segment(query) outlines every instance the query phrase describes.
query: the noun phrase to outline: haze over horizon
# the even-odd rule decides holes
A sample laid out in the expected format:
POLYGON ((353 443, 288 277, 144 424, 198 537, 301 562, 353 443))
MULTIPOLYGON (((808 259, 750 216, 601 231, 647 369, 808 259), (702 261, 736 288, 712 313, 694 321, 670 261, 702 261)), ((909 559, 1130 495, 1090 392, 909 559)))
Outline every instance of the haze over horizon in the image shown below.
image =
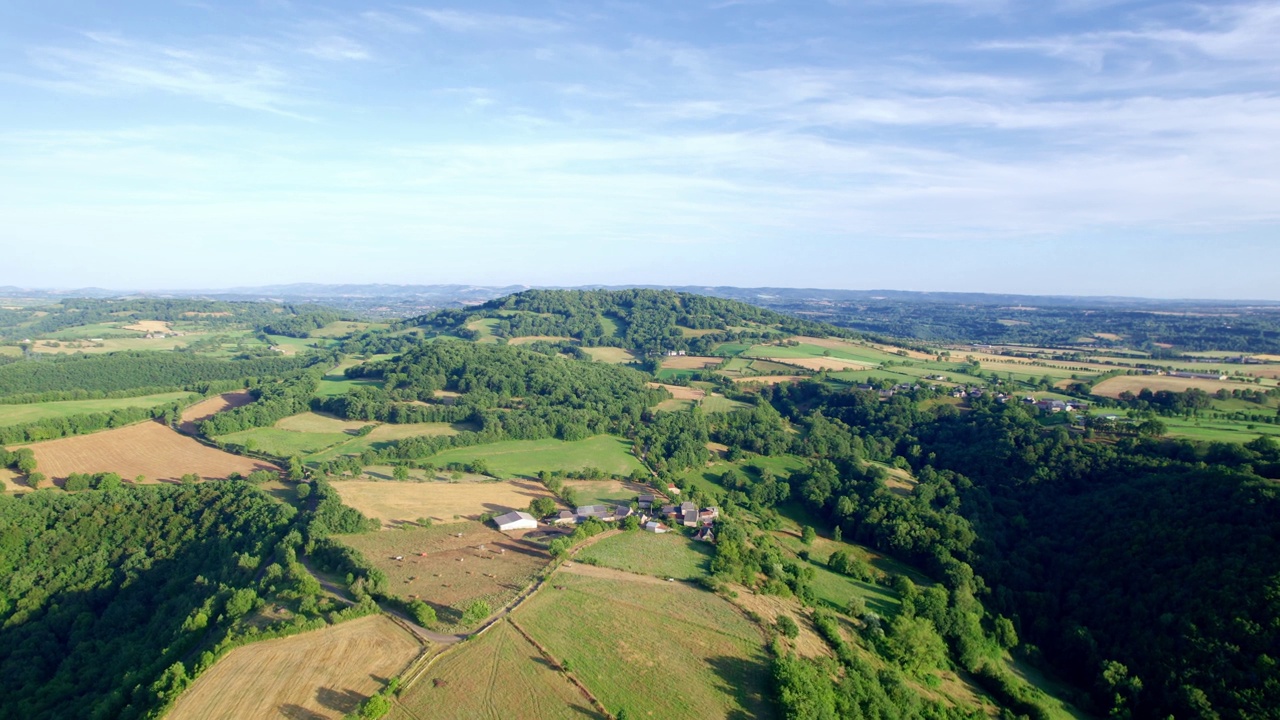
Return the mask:
POLYGON ((0 243, 6 250, 0 285, 142 289, 215 288, 300 282, 513 285, 714 285, 1280 300, 1280 121, 1280 1, 1195 3, 1112 0, 933 0, 798 4, 750 0, 597 5, 593 3, 342 4, 244 0, 143 9, 76 2, 15 0, 0 10, 0 243))

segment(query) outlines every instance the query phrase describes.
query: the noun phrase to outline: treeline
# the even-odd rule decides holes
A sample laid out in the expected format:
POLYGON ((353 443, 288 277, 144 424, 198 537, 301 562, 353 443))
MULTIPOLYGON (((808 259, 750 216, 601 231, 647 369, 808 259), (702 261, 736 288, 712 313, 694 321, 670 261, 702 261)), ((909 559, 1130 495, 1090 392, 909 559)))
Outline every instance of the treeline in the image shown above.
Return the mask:
POLYGON ((72 494, 48 491, 28 493, 23 498, 0 496, 0 633, 0 717, 147 717, 173 699, 201 661, 188 653, 227 639, 233 625, 262 602, 255 576, 268 561, 287 532, 294 511, 243 484, 227 482, 184 486, 150 486, 72 494))
POLYGON ((62 330, 86 325, 144 320, 157 320, 171 323, 197 321, 202 325, 213 329, 243 327, 269 332, 268 328, 290 331, 280 333, 306 332, 344 317, 332 309, 317 305, 216 301, 192 299, 104 299, 70 298, 57 303, 26 309, 0 311, 0 338, 9 340, 46 336, 62 330))
POLYGON ((629 290, 530 290, 463 310, 444 310, 405 321, 409 324, 470 338, 475 334, 465 326, 478 319, 494 318, 493 333, 502 338, 542 335, 574 338, 585 346, 615 346, 652 356, 671 351, 706 352, 713 346, 726 341, 761 342, 803 333, 840 334, 841 330, 730 300, 662 290, 633 289, 629 290), (718 331, 694 337, 685 336, 681 328, 718 331))
POLYGON ((245 360, 224 360, 183 353, 121 352, 98 355, 77 355, 35 359, 0 366, 0 397, 40 395, 80 390, 94 392, 111 393, 163 387, 192 387, 200 384, 279 375, 311 366, 322 360, 315 354, 245 360))
POLYGON ((63 417, 49 418, 22 424, 0 427, 0 444, 19 444, 60 438, 117 428, 150 419, 158 419, 170 425, 178 420, 184 407, 199 400, 200 396, 194 394, 185 399, 153 407, 131 407, 121 408, 108 412, 88 413, 63 417))
POLYGON ((283 378, 256 382, 249 390, 254 399, 252 403, 215 414, 198 425, 199 432, 208 437, 218 436, 253 428, 270 426, 283 418, 310 410, 314 395, 327 366, 332 362, 332 357, 325 362, 283 378))
MULTIPOLYGON (((811 456, 807 469, 787 479, 787 491, 848 537, 914 562, 940 581, 941 595, 916 611, 945 639, 958 663, 994 692, 1016 693, 1018 687, 992 662, 1007 634, 1023 638, 1028 656, 1042 656, 1079 687, 1089 689, 1096 712, 1135 717, 1257 717, 1280 705, 1280 673, 1271 662, 1280 643, 1280 594, 1271 591, 1280 579, 1280 490, 1270 478, 1280 478, 1280 445, 1265 437, 1247 444, 1168 442, 1131 438, 1101 444, 1058 428, 1044 428, 1026 408, 974 398, 965 414, 945 405, 926 411, 902 395, 883 400, 870 392, 834 390, 817 382, 767 387, 761 393, 785 418, 810 430, 791 450, 811 456), (915 483, 911 493, 892 492, 885 484, 886 473, 866 461, 877 460, 913 470, 915 483)), ((748 505, 783 494, 755 492, 755 482, 731 479, 743 489, 730 492, 726 501, 748 505)), ((719 437, 743 445, 751 439, 726 433, 719 437)))

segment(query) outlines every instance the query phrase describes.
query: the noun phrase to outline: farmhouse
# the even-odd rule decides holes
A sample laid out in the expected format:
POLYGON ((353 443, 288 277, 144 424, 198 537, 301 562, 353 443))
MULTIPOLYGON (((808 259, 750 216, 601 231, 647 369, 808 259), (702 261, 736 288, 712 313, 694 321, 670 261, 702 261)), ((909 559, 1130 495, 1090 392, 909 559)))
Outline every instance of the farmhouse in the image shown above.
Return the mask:
POLYGON ((655 496, 651 494, 643 494, 638 496, 638 507, 642 510, 648 510, 652 507, 656 500, 655 496))
POLYGON ((580 523, 585 521, 589 518, 595 518, 600 520, 611 519, 611 517, 604 505, 589 505, 576 507, 575 518, 576 522, 580 523))
POLYGON ((562 510, 554 516, 553 523, 559 525, 572 524, 576 523, 576 518, 575 513, 568 510, 562 510))
POLYGON ((495 517, 493 520, 498 529, 502 531, 507 531, 525 529, 536 529, 537 525, 536 519, 531 515, 525 512, 518 511, 514 511, 509 513, 495 517))
POLYGON ((713 529, 709 526, 704 526, 697 531, 694 536, 694 540, 712 543, 714 543, 714 534, 713 529))
POLYGON ((620 505, 615 508, 613 519, 618 520, 624 519, 632 514, 632 509, 628 506, 624 505, 620 505))
POLYGON ((657 521, 649 521, 644 524, 643 529, 648 532, 652 532, 658 534, 669 532, 669 528, 657 521))

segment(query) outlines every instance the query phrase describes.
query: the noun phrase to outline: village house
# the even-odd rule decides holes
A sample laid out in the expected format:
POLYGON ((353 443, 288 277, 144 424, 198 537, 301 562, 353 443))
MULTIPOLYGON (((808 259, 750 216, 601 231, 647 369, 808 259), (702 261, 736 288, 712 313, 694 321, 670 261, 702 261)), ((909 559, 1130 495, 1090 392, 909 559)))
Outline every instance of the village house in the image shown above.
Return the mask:
POLYGON ((567 510, 562 510, 554 516, 553 523, 559 525, 567 525, 576 523, 576 517, 574 512, 567 510))
POLYGON ((649 521, 644 524, 643 529, 648 532, 652 532, 658 534, 669 532, 669 528, 658 521, 649 521))
POLYGON ((575 520, 579 523, 584 522, 589 518, 595 518, 601 520, 612 519, 611 515, 604 505, 587 505, 577 507, 575 511, 575 520))
POLYGON ((656 501, 656 496, 651 494, 643 494, 638 496, 638 506, 640 510, 650 510, 656 501))
POLYGON ((714 543, 715 539, 714 532, 711 526, 708 525, 701 528, 694 534, 694 540, 706 542, 710 543, 714 543))

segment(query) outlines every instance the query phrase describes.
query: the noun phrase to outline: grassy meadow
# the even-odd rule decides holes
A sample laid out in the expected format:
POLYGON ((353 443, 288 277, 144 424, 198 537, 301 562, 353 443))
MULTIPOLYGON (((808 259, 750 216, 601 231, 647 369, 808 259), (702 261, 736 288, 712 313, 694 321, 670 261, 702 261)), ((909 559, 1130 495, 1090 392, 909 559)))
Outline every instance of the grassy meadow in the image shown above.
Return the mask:
POLYGON ((469 463, 479 459, 485 461, 492 475, 500 478, 535 477, 539 471, 576 471, 588 468, 597 468, 607 473, 618 475, 628 475, 633 471, 643 467, 632 454, 629 441, 613 436, 601 435, 579 441, 569 442, 554 439, 505 441, 477 446, 452 449, 426 459, 438 466, 453 463, 469 463))
POLYGON ((189 398, 192 393, 184 392, 172 392, 125 398, 80 400, 19 404, 0 404, 0 425, 14 425, 54 418, 60 418, 89 413, 101 413, 129 407, 149 408, 189 398))

